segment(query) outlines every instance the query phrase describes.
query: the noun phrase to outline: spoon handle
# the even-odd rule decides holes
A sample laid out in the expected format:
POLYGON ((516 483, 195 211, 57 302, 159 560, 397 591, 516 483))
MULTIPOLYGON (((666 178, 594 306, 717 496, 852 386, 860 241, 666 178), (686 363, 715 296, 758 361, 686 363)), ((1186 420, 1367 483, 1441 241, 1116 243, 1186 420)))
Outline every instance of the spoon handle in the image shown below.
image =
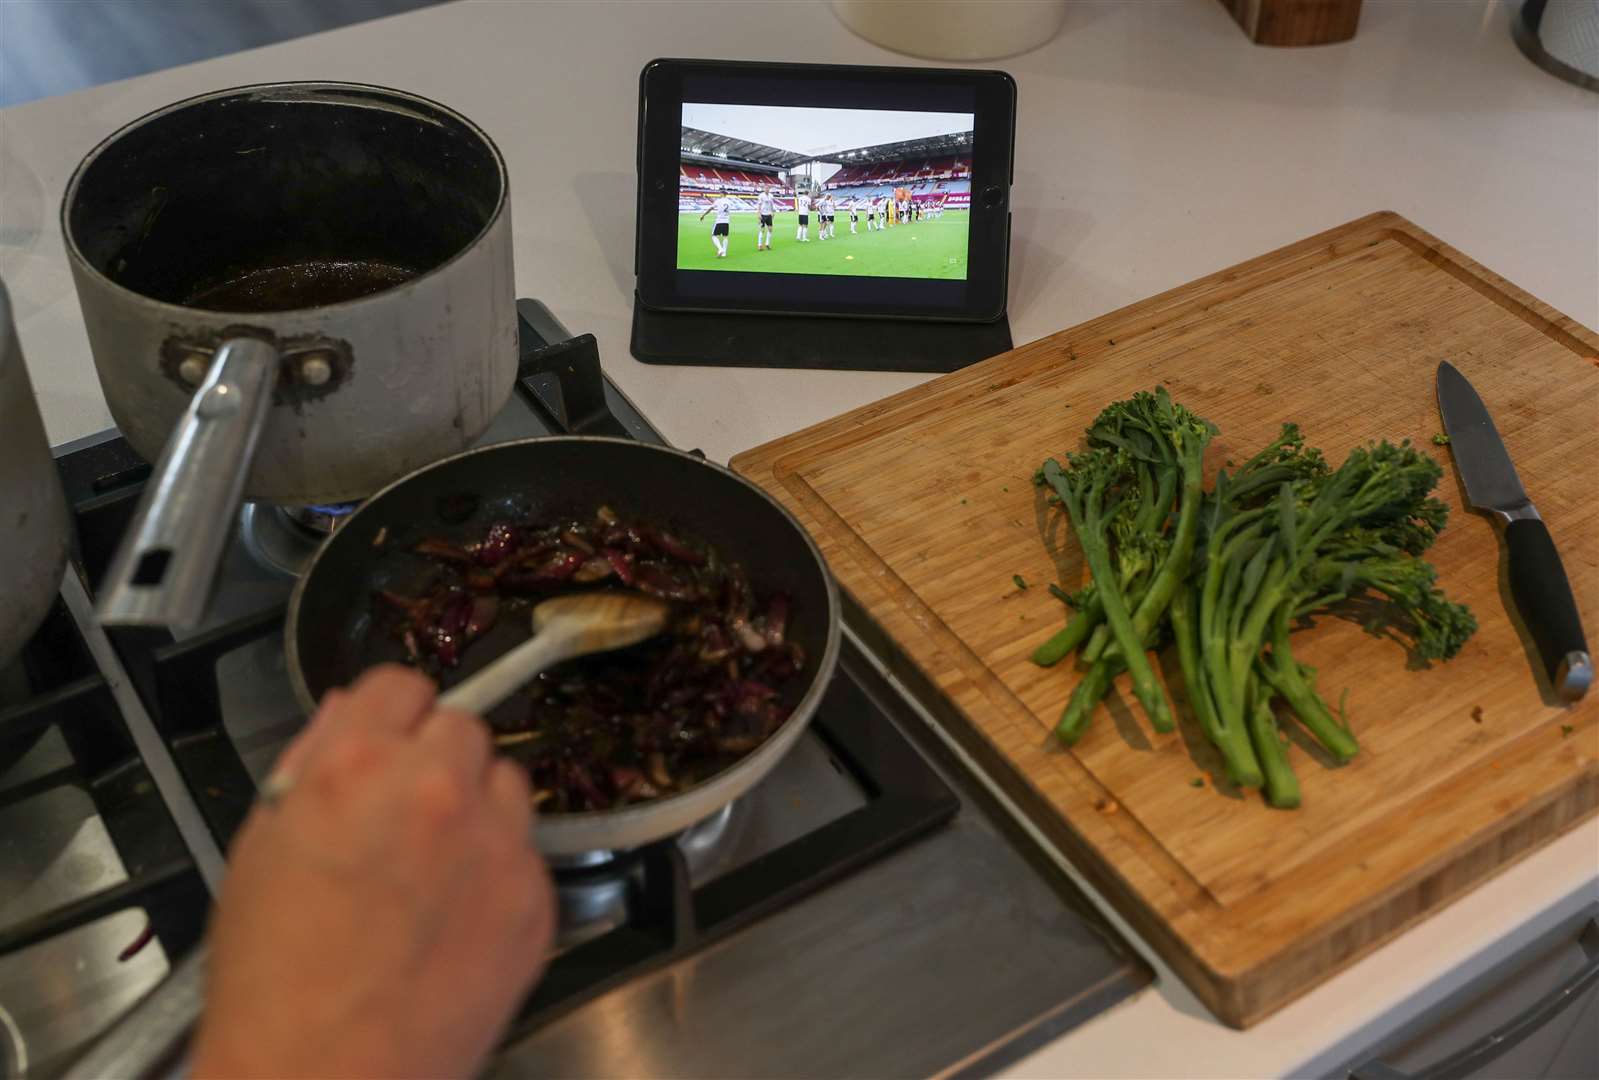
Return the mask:
POLYGON ((569 657, 571 641, 566 635, 546 631, 515 647, 475 674, 438 697, 439 707, 457 709, 482 715, 502 702, 544 670, 569 657))

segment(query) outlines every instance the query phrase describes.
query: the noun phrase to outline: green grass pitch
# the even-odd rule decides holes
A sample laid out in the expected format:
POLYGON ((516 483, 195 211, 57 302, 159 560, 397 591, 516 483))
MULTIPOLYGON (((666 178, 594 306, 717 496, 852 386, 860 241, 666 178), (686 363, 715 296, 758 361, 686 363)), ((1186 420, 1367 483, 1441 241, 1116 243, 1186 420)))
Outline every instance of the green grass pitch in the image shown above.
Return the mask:
POLYGON ((691 214, 680 214, 677 262, 678 269, 717 270, 913 278, 965 279, 967 275, 967 230, 969 210, 946 210, 941 219, 898 224, 885 230, 868 232, 863 213, 856 234, 850 234, 847 213, 836 214, 834 239, 819 239, 817 214, 811 214, 809 243, 796 242, 797 215, 792 212, 775 214, 773 249, 756 251, 757 216, 746 213, 732 215, 728 257, 718 258, 711 239, 714 214, 701 221, 691 214))

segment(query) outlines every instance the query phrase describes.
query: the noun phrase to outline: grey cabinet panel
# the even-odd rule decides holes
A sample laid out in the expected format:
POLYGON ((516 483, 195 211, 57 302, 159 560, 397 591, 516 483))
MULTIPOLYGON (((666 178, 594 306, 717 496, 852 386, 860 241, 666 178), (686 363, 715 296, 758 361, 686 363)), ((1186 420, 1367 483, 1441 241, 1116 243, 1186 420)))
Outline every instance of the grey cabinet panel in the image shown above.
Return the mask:
POLYGON ((1360 1080, 1599 1080, 1599 905, 1595 905, 1474 982, 1359 1059, 1347 1075, 1360 1080), (1499 1036, 1491 1043, 1483 1043, 1491 1035, 1499 1036))

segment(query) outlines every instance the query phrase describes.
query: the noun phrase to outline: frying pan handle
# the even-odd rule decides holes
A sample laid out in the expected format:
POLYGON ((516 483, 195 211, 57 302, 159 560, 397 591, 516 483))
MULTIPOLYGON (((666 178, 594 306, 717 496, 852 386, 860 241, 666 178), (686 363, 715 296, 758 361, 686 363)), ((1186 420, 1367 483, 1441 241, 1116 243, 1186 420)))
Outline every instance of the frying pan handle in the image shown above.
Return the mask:
POLYGON ((101 624, 193 628, 204 614, 222 555, 232 534, 232 520, 270 405, 279 367, 279 353, 274 345, 252 338, 234 338, 220 345, 207 373, 169 439, 142 496, 131 527, 112 562, 101 590, 96 614, 101 624))

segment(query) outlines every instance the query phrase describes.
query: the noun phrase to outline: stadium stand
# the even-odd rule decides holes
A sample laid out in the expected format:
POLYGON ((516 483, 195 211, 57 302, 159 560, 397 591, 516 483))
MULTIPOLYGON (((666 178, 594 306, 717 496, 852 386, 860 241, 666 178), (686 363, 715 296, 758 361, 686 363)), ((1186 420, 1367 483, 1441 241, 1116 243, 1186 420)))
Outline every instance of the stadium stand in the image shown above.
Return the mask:
POLYGON ((918 202, 936 201, 940 199, 951 209, 969 208, 970 202, 970 180, 951 181, 929 181, 914 185, 882 183, 836 185, 830 180, 828 190, 838 199, 857 197, 869 198, 875 196, 890 197, 895 187, 911 186, 911 197, 918 202))
POLYGON ((724 186, 730 190, 755 192, 761 187, 779 183, 777 174, 765 174, 732 168, 717 168, 680 162, 680 186, 702 187, 706 190, 715 190, 724 186))
MULTIPOLYGON (((736 213, 754 213, 756 193, 776 185, 782 189, 776 201, 778 211, 794 210, 793 180, 784 185, 775 162, 784 157, 791 167, 808 162, 795 153, 744 141, 734 141, 690 128, 684 128, 685 157, 680 161, 679 206, 681 213, 700 213, 724 191, 734 197, 736 213), (685 148, 718 140, 728 143, 732 151, 746 156, 746 160, 730 161, 725 165, 707 164, 705 155, 687 153, 685 148)), ((837 199, 880 197, 891 198, 896 188, 909 188, 914 201, 940 201, 952 210, 970 207, 971 172, 969 150, 955 153, 928 153, 921 156, 894 156, 908 149, 944 150, 952 138, 930 145, 925 140, 868 147, 851 153, 866 156, 883 156, 885 160, 845 165, 826 180, 826 189, 837 199)), ((969 144, 969 132, 960 138, 969 144)))
POLYGON ((970 178, 970 163, 951 156, 933 159, 915 160, 899 160, 859 165, 847 165, 829 181, 830 185, 879 184, 903 184, 910 181, 941 179, 970 178))

